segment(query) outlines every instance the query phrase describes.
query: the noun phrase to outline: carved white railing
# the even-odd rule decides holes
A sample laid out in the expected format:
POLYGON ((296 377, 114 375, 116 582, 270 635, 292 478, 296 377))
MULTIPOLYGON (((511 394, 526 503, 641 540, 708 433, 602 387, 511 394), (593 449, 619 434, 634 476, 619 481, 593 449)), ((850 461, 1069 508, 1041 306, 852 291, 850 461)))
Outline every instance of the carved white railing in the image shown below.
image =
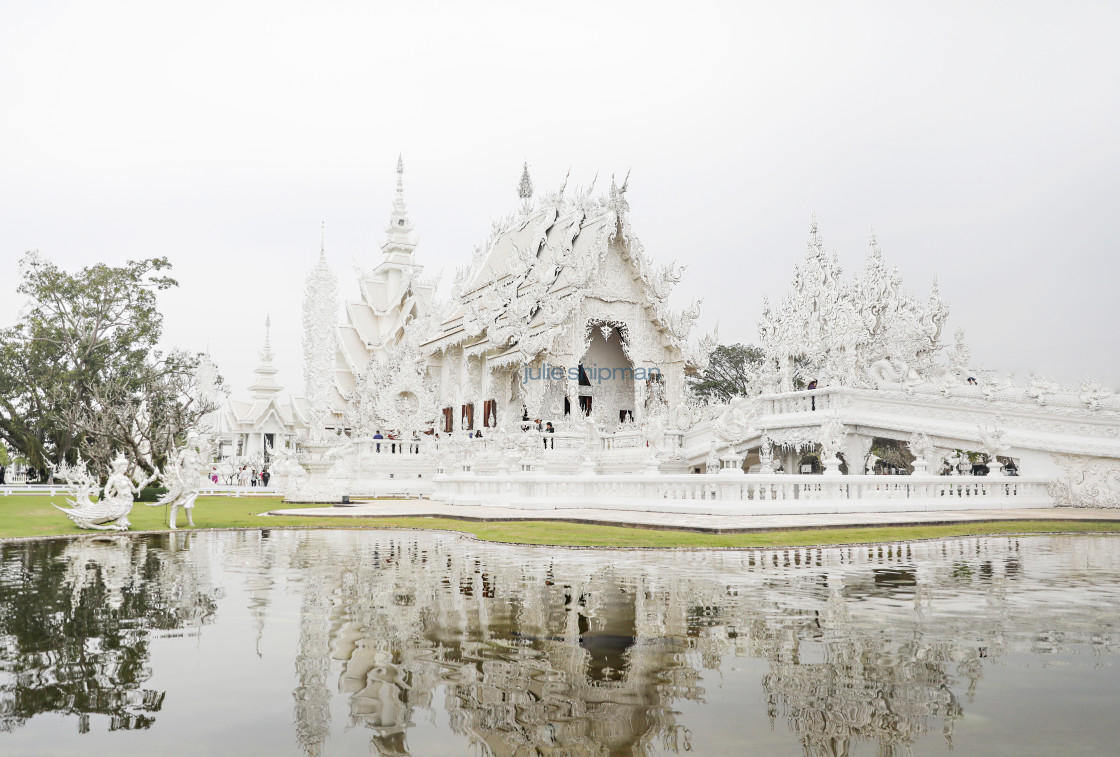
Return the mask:
POLYGON ((818 475, 624 474, 547 474, 533 472, 491 475, 454 473, 437 477, 433 498, 459 504, 488 504, 537 508, 608 507, 643 509, 745 513, 758 512, 762 503, 787 503, 790 511, 811 511, 818 505, 826 504, 835 509, 854 508, 862 511, 911 509, 915 510, 994 509, 1052 506, 1053 500, 1047 490, 1047 480, 1018 477, 988 477, 848 476, 831 478, 818 475))
POLYGON ((832 388, 822 388, 823 389, 801 391, 770 395, 760 398, 761 404, 760 415, 778 415, 826 410, 830 410, 837 406, 839 394, 845 390, 832 388))

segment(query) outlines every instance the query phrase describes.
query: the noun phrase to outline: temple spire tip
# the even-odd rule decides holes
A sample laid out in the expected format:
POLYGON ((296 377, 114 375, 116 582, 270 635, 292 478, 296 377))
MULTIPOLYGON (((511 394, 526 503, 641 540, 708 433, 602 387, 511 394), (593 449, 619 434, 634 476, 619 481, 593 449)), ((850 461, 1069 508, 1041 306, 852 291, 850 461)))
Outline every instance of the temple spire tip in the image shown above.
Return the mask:
POLYGON ((529 174, 527 160, 523 164, 523 170, 518 187, 518 197, 527 203, 531 199, 533 192, 533 185, 529 174))

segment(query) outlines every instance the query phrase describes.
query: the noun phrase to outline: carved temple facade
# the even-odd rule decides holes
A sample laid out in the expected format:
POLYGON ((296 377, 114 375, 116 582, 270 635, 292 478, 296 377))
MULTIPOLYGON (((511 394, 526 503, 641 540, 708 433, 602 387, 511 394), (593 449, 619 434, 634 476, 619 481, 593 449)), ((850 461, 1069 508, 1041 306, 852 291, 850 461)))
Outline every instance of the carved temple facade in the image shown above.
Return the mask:
POLYGON ((458 276, 450 303, 439 309, 433 305, 434 284, 423 278, 403 197, 402 166, 399 162, 397 193, 383 245, 383 262, 358 280, 361 300, 345 304, 345 322, 338 330, 335 412, 359 433, 416 428, 415 414, 433 414, 431 428, 440 433, 480 430, 514 422, 543 419, 559 426, 574 417, 589 417, 606 430, 642 420, 650 406, 674 408, 684 399, 687 337, 699 313, 698 304, 679 314, 667 308, 667 294, 681 274, 671 267, 657 268, 648 260, 627 219, 626 185, 612 185, 606 198, 593 199, 590 188, 567 194, 565 186, 534 201, 526 168, 519 191, 521 206, 498 224, 466 270, 458 276))

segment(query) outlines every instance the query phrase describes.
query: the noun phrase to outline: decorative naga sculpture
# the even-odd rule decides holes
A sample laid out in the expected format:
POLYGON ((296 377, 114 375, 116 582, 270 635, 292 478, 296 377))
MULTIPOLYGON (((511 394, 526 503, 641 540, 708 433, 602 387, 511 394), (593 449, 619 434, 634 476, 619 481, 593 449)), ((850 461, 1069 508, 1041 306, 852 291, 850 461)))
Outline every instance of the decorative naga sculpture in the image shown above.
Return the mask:
POLYGON ((170 530, 176 530, 177 513, 181 509, 186 511, 189 526, 194 527, 192 512, 201 487, 203 476, 208 469, 210 457, 208 443, 192 430, 187 437, 186 444, 176 452, 161 472, 161 477, 168 490, 164 496, 154 503, 144 503, 150 506, 161 506, 170 505, 169 526, 170 530))
POLYGON ((96 503, 89 498, 96 489, 96 482, 84 467, 70 468, 66 471, 67 480, 78 486, 77 499, 67 499, 73 508, 57 507, 81 529, 128 531, 130 524, 128 517, 134 503, 133 496, 155 479, 154 475, 136 485, 128 476, 129 460, 119 453, 110 466, 110 472, 104 488, 103 495, 96 503))

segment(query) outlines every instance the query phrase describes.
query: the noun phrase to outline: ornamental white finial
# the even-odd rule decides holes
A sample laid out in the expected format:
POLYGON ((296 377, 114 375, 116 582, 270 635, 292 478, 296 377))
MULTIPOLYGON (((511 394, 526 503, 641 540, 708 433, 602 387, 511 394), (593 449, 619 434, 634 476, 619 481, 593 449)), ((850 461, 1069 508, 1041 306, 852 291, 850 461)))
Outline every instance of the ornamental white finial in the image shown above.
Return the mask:
POLYGON ((266 331, 264 341, 262 348, 258 354, 262 363, 270 363, 274 355, 271 350, 270 337, 270 314, 266 314, 266 323, 265 321, 266 331))
POLYGON ((320 257, 325 260, 325 221, 321 221, 321 236, 320 257))
POLYGON ((531 179, 529 175, 527 161, 523 165, 523 171, 518 188, 518 197, 527 203, 532 197, 533 191, 533 187, 531 179))
POLYGON ((388 226, 386 228, 387 240, 382 246, 382 250, 388 253, 390 249, 403 250, 410 250, 415 247, 415 240, 410 236, 414 227, 408 215, 403 193, 403 156, 399 154, 397 164, 397 183, 395 196, 388 226))

